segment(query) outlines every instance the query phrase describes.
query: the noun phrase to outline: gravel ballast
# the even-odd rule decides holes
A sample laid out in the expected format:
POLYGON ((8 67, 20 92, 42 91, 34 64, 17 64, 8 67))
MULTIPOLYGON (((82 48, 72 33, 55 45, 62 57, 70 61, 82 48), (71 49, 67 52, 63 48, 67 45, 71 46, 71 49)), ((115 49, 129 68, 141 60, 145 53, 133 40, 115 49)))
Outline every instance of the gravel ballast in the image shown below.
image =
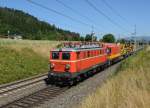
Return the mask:
MULTIPOLYGON (((117 71, 118 67, 119 67, 120 63, 118 63, 114 65, 97 74, 92 77, 91 77, 77 85, 72 87, 68 90, 66 91, 62 94, 58 96, 53 99, 49 100, 45 102, 39 106, 38 107, 39 108, 74 108, 80 104, 81 104, 82 100, 84 99, 90 94, 94 92, 95 92, 96 88, 102 86, 102 85, 107 78, 112 74, 117 71)), ((36 105, 35 108, 37 108, 37 107, 36 105)))

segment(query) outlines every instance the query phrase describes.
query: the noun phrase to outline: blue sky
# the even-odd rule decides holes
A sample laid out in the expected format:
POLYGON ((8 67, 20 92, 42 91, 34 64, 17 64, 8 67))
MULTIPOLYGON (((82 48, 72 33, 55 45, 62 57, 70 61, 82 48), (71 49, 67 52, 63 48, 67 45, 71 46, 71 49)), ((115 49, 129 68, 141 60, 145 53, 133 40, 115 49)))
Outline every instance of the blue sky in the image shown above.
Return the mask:
POLYGON ((150 0, 104 0, 120 14, 124 17, 125 21, 118 16, 103 3, 102 0, 88 0, 90 1, 99 9, 113 20, 123 28, 125 28, 123 30, 119 27, 116 26, 106 19, 106 17, 102 16, 86 3, 85 0, 61 0, 62 2, 71 7, 79 13, 87 17, 93 21, 91 22, 85 18, 73 12, 65 7, 54 0, 32 0, 45 6, 49 8, 55 9, 55 10, 72 17, 85 23, 89 24, 91 26, 87 26, 73 21, 69 19, 42 8, 30 3, 25 0, 0 0, 0 6, 18 9, 28 13, 34 16, 43 21, 45 21, 51 24, 55 24, 58 27, 76 32, 78 32, 82 34, 90 33, 92 29, 92 26, 91 28, 92 24, 95 28, 94 27, 94 31, 99 38, 104 34, 107 33, 112 33, 116 35, 118 37, 130 36, 134 29, 134 26, 136 23, 137 27, 137 35, 141 36, 142 35, 146 36, 150 36, 150 13, 149 15, 150 9, 150 0))

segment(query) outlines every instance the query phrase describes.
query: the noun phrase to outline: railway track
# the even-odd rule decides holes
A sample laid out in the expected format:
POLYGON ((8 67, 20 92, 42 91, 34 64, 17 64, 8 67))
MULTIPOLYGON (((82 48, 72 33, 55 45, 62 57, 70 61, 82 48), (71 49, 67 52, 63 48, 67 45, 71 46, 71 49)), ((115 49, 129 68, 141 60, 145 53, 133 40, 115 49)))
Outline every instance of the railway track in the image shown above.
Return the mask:
POLYGON ((30 78, 18 81, 12 83, 6 84, 0 86, 0 95, 1 95, 10 91, 22 88, 29 85, 39 82, 44 80, 47 76, 46 75, 48 74, 43 74, 41 75, 40 75, 30 78))
POLYGON ((67 87, 62 88, 50 85, 47 85, 45 83, 45 79, 47 78, 47 74, 41 74, 43 75, 34 76, 36 77, 29 78, 22 80, 7 84, 1 85, 0 88, 0 108, 27 108, 40 104, 42 102, 52 98, 60 94, 66 90, 67 90, 67 87), (41 89, 37 89, 32 92, 29 92, 25 95, 23 95, 19 97, 15 98, 11 100, 11 95, 13 98, 12 94, 17 95, 21 94, 29 88, 29 91, 33 91, 31 90, 35 88, 34 87, 39 85, 44 84, 45 84, 41 89), (19 92, 20 90, 20 94, 19 92), (10 100, 12 101, 9 101, 10 100))
POLYGON ((29 78, 22 80, 17 81, 12 83, 6 84, 0 86, 0 108, 3 105, 12 101, 15 101, 17 99, 28 95, 31 94, 31 93, 37 91, 34 89, 32 90, 31 88, 36 86, 38 85, 42 85, 41 88, 39 87, 40 88, 36 90, 38 90, 43 89, 45 86, 44 87, 45 83, 44 79, 48 78, 47 77, 47 74, 43 74, 41 75, 40 75, 29 78), (26 89, 31 89, 31 91, 27 92, 29 93, 24 92, 28 90, 26 89))
POLYGON ((68 87, 64 87, 62 88, 54 86, 50 86, 46 88, 35 93, 28 96, 15 101, 11 103, 7 104, 1 107, 4 108, 29 108, 34 106, 34 107, 39 105, 40 104, 41 104, 46 101, 55 97, 60 94, 61 94, 68 89, 68 87))

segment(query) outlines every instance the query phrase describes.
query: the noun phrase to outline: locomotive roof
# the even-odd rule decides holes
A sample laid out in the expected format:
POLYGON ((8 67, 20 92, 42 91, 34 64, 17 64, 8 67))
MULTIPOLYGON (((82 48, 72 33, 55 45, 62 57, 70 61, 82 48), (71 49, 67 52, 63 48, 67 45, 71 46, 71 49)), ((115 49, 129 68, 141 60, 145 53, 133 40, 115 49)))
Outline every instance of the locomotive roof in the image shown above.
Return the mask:
POLYGON ((75 52, 80 51, 84 51, 87 50, 85 51, 90 50, 97 50, 102 49, 102 46, 99 44, 87 44, 77 45, 69 44, 71 45, 66 45, 62 48, 54 49, 51 51, 75 51, 75 52))
POLYGON ((93 48, 61 48, 50 50, 53 51, 68 51, 70 52, 75 51, 73 52, 81 51, 94 50, 98 50, 103 48, 101 47, 95 47, 93 48))

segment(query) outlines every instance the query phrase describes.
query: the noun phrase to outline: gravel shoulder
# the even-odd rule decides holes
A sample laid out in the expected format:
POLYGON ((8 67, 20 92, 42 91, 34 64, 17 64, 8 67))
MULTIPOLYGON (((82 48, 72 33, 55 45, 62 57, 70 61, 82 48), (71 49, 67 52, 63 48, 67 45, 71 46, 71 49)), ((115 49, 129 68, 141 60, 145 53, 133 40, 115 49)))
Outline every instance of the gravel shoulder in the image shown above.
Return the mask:
POLYGON ((96 88, 102 86, 102 85, 107 78, 112 74, 117 71, 118 67, 119 67, 120 63, 118 63, 101 72, 97 74, 92 77, 91 77, 77 85, 72 87, 68 90, 62 94, 53 99, 49 100, 45 102, 39 106, 38 107, 36 106, 35 108, 69 108, 73 107, 72 108, 76 107, 81 104, 82 100, 84 99, 90 94, 94 92, 95 92, 96 88))

